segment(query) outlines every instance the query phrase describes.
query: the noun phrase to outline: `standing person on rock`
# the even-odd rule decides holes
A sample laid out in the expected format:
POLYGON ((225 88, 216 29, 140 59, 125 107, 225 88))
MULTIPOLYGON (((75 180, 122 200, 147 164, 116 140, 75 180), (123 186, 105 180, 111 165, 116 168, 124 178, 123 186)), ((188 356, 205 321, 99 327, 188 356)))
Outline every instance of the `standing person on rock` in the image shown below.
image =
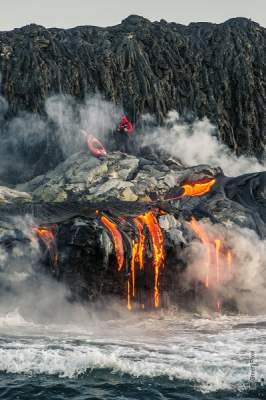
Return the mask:
POLYGON ((115 133, 115 140, 117 149, 118 149, 122 152, 126 153, 130 153, 131 151, 131 136, 134 132, 134 128, 132 123, 126 115, 124 115, 121 119, 120 123, 115 133))

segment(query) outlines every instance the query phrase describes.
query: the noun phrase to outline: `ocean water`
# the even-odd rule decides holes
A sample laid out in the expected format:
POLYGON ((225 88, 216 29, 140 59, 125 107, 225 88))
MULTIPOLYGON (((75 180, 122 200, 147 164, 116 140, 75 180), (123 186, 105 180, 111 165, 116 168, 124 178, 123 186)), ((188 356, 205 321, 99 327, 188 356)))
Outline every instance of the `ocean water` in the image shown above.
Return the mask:
POLYGON ((5 400, 32 399, 153 399, 266 399, 266 385, 262 379, 266 379, 266 316, 238 316, 181 314, 174 310, 149 313, 117 313, 106 315, 88 314, 86 318, 84 313, 80 322, 37 322, 22 316, 17 309, 0 315, 0 398, 5 400))

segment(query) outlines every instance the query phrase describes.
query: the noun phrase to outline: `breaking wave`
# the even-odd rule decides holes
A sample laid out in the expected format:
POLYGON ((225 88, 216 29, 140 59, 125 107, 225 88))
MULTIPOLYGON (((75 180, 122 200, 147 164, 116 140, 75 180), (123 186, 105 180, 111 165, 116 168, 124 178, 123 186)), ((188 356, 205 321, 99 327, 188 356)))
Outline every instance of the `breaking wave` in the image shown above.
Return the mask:
POLYGON ((101 321, 92 327, 63 326, 55 325, 45 326, 26 321, 16 312, 0 318, 0 373, 58 376, 62 378, 77 378, 83 375, 93 374, 97 370, 106 370, 114 374, 153 378, 165 377, 171 380, 179 380, 191 382, 200 392, 212 392, 220 390, 245 390, 250 381, 250 353, 254 352, 256 360, 256 378, 259 382, 266 373, 266 353, 265 349, 266 317, 232 317, 218 316, 212 317, 192 316, 183 316, 175 317, 171 314, 163 316, 136 316, 132 319, 101 321))

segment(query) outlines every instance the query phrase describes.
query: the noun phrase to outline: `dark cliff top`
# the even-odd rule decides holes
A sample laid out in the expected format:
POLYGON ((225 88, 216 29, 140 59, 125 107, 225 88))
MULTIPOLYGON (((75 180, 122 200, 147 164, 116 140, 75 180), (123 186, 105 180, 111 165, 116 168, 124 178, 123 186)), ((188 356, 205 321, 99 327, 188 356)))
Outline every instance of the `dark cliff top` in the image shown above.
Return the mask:
POLYGON ((245 28, 251 27, 263 29, 259 24, 252 20, 248 18, 242 17, 237 17, 229 19, 224 22, 220 23, 204 22, 206 21, 198 22, 191 22, 190 24, 186 25, 162 19, 160 21, 156 21, 152 22, 148 19, 138 15, 130 15, 123 20, 122 20, 120 24, 104 27, 100 27, 92 25, 85 25, 77 26, 70 28, 63 28, 53 27, 47 28, 44 26, 33 23, 24 26, 19 28, 15 28, 9 31, 0 31, 0 34, 24 33, 27 34, 34 33, 38 34, 44 31, 63 31, 65 32, 70 31, 92 29, 94 30, 97 29, 101 31, 106 30, 121 28, 128 30, 128 28, 136 29, 137 27, 146 26, 158 25, 176 27, 184 30, 193 28, 197 28, 214 29, 217 27, 233 27, 231 28, 237 27, 247 29, 245 28))
MULTIPOLYGON (((105 98, 123 107, 135 123, 141 114, 149 113, 155 115, 160 124, 170 110, 176 110, 182 117, 207 118, 216 126, 219 138, 238 154, 252 155, 266 160, 266 115, 266 29, 246 18, 234 18, 220 24, 214 24, 206 22, 192 23, 187 26, 163 20, 152 22, 140 16, 132 15, 123 20, 120 24, 110 27, 81 26, 68 29, 48 28, 34 24, 6 32, 0 32, 0 55, 1 93, 10 104, 6 119, 25 111, 45 115, 45 102, 48 97, 57 94, 71 95, 81 101, 89 95, 100 92, 105 98)), ((52 148, 47 140, 47 148, 52 148)))

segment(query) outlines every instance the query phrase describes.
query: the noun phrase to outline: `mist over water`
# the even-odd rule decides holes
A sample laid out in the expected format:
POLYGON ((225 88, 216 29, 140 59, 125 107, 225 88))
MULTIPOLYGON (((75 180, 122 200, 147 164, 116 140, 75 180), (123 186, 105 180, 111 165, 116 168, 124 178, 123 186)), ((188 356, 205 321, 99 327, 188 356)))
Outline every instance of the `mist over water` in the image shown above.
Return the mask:
MULTIPOLYGON (((70 388, 75 381, 75 387, 80 387, 82 396, 86 382, 90 385, 89 393, 93 393, 93 383, 99 388, 104 384, 106 391, 105 398, 112 398, 113 389, 117 395, 131 396, 123 382, 129 385, 138 385, 141 391, 148 384, 146 395, 153 398, 175 388, 171 398, 176 398, 182 385, 195 400, 199 394, 207 396, 212 394, 213 398, 221 392, 225 394, 241 393, 244 398, 250 391, 250 363, 251 351, 256 354, 256 378, 259 382, 266 372, 265 333, 265 316, 249 317, 233 317, 213 315, 187 315, 178 313, 177 310, 152 314, 140 314, 116 313, 114 308, 108 319, 94 315, 94 319, 81 322, 58 324, 37 324, 23 319, 17 311, 0 318, 1 343, 0 348, 0 374, 12 374, 15 380, 23 374, 23 381, 34 381, 34 379, 56 382, 70 388), (113 380, 117 382, 113 388, 113 380)), ((258 382, 257 394, 262 391, 258 382)), ((50 398, 44 394, 41 398, 50 398)))
MULTIPOLYGON (((260 239, 252 230, 237 227, 233 225, 226 227, 216 224, 213 225, 206 221, 201 221, 200 224, 213 244, 211 251, 215 255, 214 240, 218 238, 221 240, 221 246, 225 245, 229 249, 232 256, 232 263, 229 268, 227 261, 227 256, 221 252, 219 262, 219 269, 220 281, 217 285, 216 278, 216 269, 215 256, 210 266, 209 281, 209 286, 208 290, 212 292, 215 297, 223 299, 224 303, 232 298, 235 303, 239 313, 253 315, 266 314, 266 262, 265 258, 266 250, 266 241, 260 239)), ((206 270, 206 246, 196 239, 187 250, 188 265, 183 278, 188 281, 188 284, 195 280, 204 282, 206 270)))

